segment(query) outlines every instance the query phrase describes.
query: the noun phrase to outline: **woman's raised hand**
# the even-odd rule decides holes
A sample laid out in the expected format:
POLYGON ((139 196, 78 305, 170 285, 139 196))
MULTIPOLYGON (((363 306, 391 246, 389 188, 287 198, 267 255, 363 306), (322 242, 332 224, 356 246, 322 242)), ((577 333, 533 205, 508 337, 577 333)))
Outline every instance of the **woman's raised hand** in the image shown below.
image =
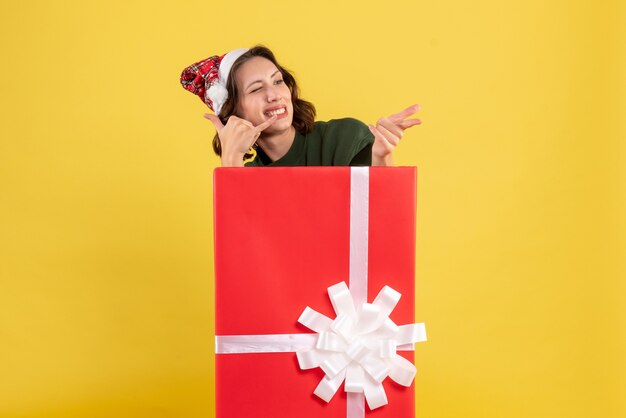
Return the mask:
POLYGON ((218 116, 211 114, 205 114, 204 117, 212 122, 217 132, 221 146, 221 157, 223 166, 243 166, 243 157, 250 149, 259 137, 263 130, 272 125, 278 117, 275 115, 260 124, 255 126, 247 120, 234 116, 230 116, 226 124, 222 123, 218 116))
POLYGON ((406 119, 418 111, 420 107, 416 104, 409 107, 395 114, 382 118, 378 120, 376 126, 367 125, 375 138, 372 148, 372 165, 384 166, 393 164, 391 157, 393 151, 398 144, 405 130, 413 126, 421 124, 420 119, 406 119))

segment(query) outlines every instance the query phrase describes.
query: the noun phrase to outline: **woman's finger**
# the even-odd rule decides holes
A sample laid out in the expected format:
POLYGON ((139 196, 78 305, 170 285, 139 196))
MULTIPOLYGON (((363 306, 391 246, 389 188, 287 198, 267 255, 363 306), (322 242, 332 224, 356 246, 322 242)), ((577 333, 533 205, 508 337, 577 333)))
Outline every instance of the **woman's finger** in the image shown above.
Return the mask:
POLYGON ((422 120, 418 119, 407 119, 405 120, 400 121, 396 124, 399 126, 403 129, 407 129, 413 126, 420 125, 422 120))
POLYGON ((204 114, 204 117, 212 122, 218 134, 219 135, 221 131, 224 127, 223 123, 221 121, 218 116, 211 114, 204 114))
POLYGON ((382 134, 387 141, 395 147, 399 143, 400 139, 400 137, 394 134, 383 126, 381 125, 377 125, 376 127, 378 131, 382 134))
POLYGON ((420 104, 416 104, 411 106, 401 111, 388 117, 392 122, 396 123, 412 115, 417 112, 420 108, 420 104))
POLYGON ((387 118, 382 118, 377 121, 377 126, 382 126, 384 127, 390 132, 394 135, 399 138, 402 138, 403 134, 403 130, 399 125, 392 122, 387 118))
POLYGON ((229 122, 233 121, 233 126, 237 126, 239 128, 244 130, 249 129, 250 129, 254 130, 255 126, 249 121, 245 119, 237 117, 233 115, 229 118, 229 122))
POLYGON ((277 118, 277 115, 274 115, 268 119, 255 127, 255 131, 257 131, 259 133, 266 129, 267 128, 275 122, 277 118))

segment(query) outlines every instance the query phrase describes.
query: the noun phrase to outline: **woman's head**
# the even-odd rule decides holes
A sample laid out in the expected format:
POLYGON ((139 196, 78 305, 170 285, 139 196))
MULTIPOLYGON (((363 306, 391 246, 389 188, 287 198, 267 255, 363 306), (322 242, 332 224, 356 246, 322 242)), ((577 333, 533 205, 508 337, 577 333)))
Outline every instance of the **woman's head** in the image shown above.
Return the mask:
MULTIPOLYGON (((255 46, 244 53, 235 61, 230 70, 226 87, 228 97, 222 106, 218 116, 225 124, 230 116, 234 115, 248 120, 256 126, 270 117, 272 113, 278 113, 278 119, 266 130, 267 134, 289 128, 292 125, 299 132, 303 134, 310 132, 313 128, 315 115, 315 108, 310 102, 300 99, 298 86, 292 74, 278 63, 271 50, 263 46, 255 46)), ((213 149, 217 155, 221 155, 221 150, 219 138, 217 133, 213 139, 213 149)), ((246 158, 252 155, 247 153, 246 158)))

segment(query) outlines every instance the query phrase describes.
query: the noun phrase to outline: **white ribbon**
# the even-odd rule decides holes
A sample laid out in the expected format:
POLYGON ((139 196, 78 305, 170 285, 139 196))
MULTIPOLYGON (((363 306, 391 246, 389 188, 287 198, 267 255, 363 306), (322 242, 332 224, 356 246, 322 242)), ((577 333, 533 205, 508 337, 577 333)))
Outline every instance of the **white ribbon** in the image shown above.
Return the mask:
POLYGON ((301 369, 321 368, 326 374, 313 393, 328 403, 344 382, 344 389, 347 393, 347 418, 365 418, 364 398, 372 410, 388 403, 382 382, 387 377, 404 386, 410 386, 416 372, 414 364, 396 353, 413 349, 413 343, 426 341, 425 325, 421 323, 398 326, 389 317, 402 295, 386 285, 371 304, 367 303, 368 220, 369 200, 369 167, 351 167, 350 245, 350 290, 344 281, 327 288, 336 316, 333 320, 307 306, 297 321, 313 330, 316 334, 283 334, 216 336, 216 354, 295 352, 301 369))

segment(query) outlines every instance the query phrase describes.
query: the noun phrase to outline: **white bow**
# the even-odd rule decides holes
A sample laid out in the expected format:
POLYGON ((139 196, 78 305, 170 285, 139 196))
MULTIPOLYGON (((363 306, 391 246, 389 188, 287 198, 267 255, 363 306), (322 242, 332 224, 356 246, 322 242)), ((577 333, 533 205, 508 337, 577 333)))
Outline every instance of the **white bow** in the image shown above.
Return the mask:
POLYGON ((328 403, 344 381, 345 392, 363 392, 370 409, 375 409, 388 403, 382 382, 388 376, 400 385, 410 386, 416 372, 415 366, 396 352, 398 347, 426 340, 425 324, 421 323, 398 326, 389 317, 401 297, 400 293, 388 286, 384 286, 371 305, 366 302, 355 308, 354 298, 344 281, 328 288, 330 300, 337 316, 332 320, 307 306, 297 321, 319 334, 314 349, 296 352, 301 369, 321 368, 326 374, 313 393, 328 403))

